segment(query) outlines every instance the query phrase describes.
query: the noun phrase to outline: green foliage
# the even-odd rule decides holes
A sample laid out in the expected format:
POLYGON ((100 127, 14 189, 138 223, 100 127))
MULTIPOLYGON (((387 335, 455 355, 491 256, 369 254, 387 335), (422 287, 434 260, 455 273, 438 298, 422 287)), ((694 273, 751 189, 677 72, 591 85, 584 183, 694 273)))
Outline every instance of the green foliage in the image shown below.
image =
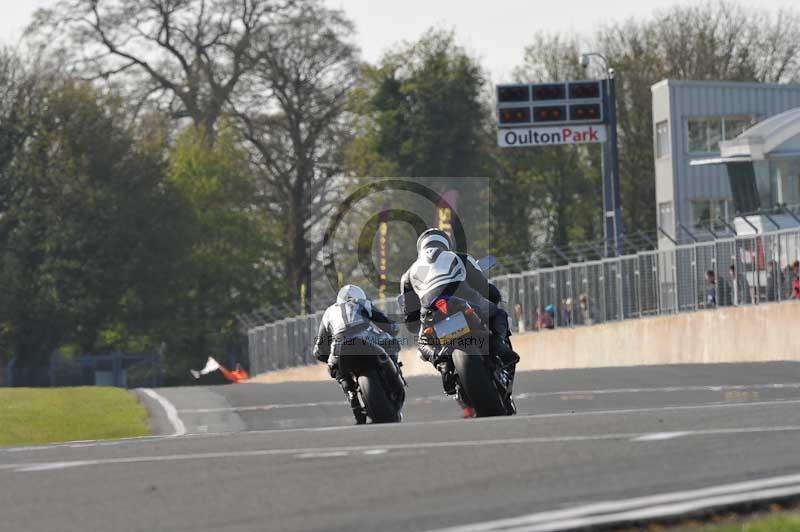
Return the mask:
POLYGON ((267 299, 284 297, 285 289, 282 280, 275 272, 276 257, 270 255, 274 234, 254 206, 255 180, 248 164, 248 158, 231 128, 222 127, 213 146, 208 146, 202 134, 193 127, 183 131, 171 151, 167 182, 178 194, 184 214, 180 235, 187 252, 176 260, 170 306, 173 315, 160 335, 171 339, 170 348, 185 354, 188 360, 201 360, 208 356, 212 343, 211 336, 236 334, 235 314, 255 309, 267 299))
MULTIPOLYGON (((101 330, 120 319, 129 318, 147 308, 157 308, 162 287, 157 286, 164 267, 177 248, 173 232, 159 222, 171 209, 169 196, 160 186, 162 164, 157 154, 137 150, 131 132, 123 126, 124 118, 117 110, 120 106, 87 85, 62 81, 38 94, 44 103, 41 112, 31 117, 30 135, 4 172, 0 187, 9 204, 0 221, 2 240, 0 251, 0 283, 7 291, 0 319, 5 325, 6 337, 23 364, 39 365, 60 342, 71 341, 90 351, 95 348, 101 330)), ((150 313, 146 319, 158 318, 150 313)))
POLYGON ((67 345, 84 354, 115 347, 137 351, 155 347, 166 341, 171 365, 208 356, 209 335, 235 333, 235 313, 248 311, 282 290, 267 253, 272 232, 253 207, 254 183, 246 157, 229 127, 222 130, 211 148, 193 127, 180 134, 166 164, 163 145, 153 141, 161 132, 128 129, 120 102, 104 96, 86 84, 61 82, 42 91, 43 110, 30 117, 32 131, 3 173, 0 189, 8 202, 0 220, 0 285, 5 293, 0 306, 0 335, 23 367, 43 365, 54 348, 67 345))
POLYGON ((800 531, 800 515, 790 513, 784 514, 776 514, 751 518, 745 518, 742 522, 735 524, 709 525, 703 527, 699 529, 703 532, 796 532, 800 531))
POLYGON ((250 310, 258 304, 260 298, 276 290, 280 291, 269 254, 271 235, 254 206, 255 182, 247 162, 247 154, 240 149, 232 129, 222 129, 213 147, 207 147, 195 129, 186 129, 178 139, 171 153, 168 183, 176 188, 189 212, 189 220, 183 238, 191 251, 181 259, 180 267, 183 290, 191 302, 183 310, 198 319, 208 319, 218 327, 236 311, 250 310))
MULTIPOLYGON (((458 211, 467 226, 467 235, 479 234, 478 227, 481 222, 487 224, 488 209, 487 200, 491 195, 483 180, 468 179, 484 175, 485 161, 486 120, 489 113, 482 96, 486 79, 479 63, 458 45, 452 32, 431 29, 417 41, 405 44, 398 52, 384 56, 378 65, 364 68, 363 83, 353 94, 353 107, 358 112, 357 133, 347 149, 347 165, 350 172, 358 176, 388 177, 435 178, 425 183, 440 193, 453 189, 459 193, 458 211)), ((413 253, 414 239, 410 239, 411 247, 399 245, 396 239, 392 241, 391 264, 406 264, 413 253)), ((469 241, 470 251, 475 252, 487 242, 469 241)), ((404 210, 395 197, 390 208, 404 210)), ((428 222, 434 224, 434 211, 431 207, 428 222)))
POLYGON ((393 54, 384 57, 379 66, 367 68, 364 73, 367 85, 365 102, 361 110, 367 114, 370 123, 365 138, 356 143, 351 151, 350 163, 354 169, 363 169, 375 165, 395 175, 412 177, 435 176, 452 176, 457 177, 478 175, 481 157, 479 148, 485 111, 480 97, 485 80, 479 64, 456 44, 454 33, 431 30, 418 41, 393 54), (369 151, 364 150, 364 144, 370 147, 369 151))

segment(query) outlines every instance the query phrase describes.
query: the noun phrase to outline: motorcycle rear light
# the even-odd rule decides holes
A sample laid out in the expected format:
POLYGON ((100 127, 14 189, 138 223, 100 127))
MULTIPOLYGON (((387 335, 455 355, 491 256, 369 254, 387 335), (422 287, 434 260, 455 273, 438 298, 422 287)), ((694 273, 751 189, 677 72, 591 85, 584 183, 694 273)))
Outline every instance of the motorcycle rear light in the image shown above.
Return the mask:
POLYGON ((448 307, 447 300, 443 299, 438 299, 435 303, 436 308, 437 308, 441 313, 446 315, 448 312, 448 307))
POLYGON ((428 327, 423 330, 423 334, 426 336, 432 336, 434 332, 434 330, 432 327, 428 327))

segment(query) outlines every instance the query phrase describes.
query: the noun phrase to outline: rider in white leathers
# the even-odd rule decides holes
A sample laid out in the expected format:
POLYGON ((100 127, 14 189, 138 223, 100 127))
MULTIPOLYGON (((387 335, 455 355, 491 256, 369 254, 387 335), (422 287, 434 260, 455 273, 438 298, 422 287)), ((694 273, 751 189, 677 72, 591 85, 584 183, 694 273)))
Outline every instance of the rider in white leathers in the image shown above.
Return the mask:
POLYGON ((356 383, 340 372, 338 363, 341 355, 346 354, 367 355, 371 353, 376 355, 387 354, 397 363, 397 343, 392 340, 399 332, 399 326, 379 310, 375 309, 363 290, 356 285, 346 285, 339 290, 336 303, 327 308, 323 316, 315 342, 313 354, 319 360, 328 364, 329 374, 339 382, 348 398, 357 424, 362 424, 367 421, 356 393, 356 383))
MULTIPOLYGON (((418 258, 404 274, 401 279, 400 292, 403 296, 404 308, 404 320, 409 331, 418 334, 421 308, 431 308, 438 297, 454 295, 470 302, 488 323, 492 332, 490 346, 490 351, 502 360, 509 374, 509 379, 513 379, 516 364, 520 358, 511 348, 509 340, 508 316, 500 306, 500 293, 486 278, 474 258, 467 254, 452 252, 449 236, 441 230, 433 228, 425 231, 419 236, 417 243, 418 258)), ((421 341, 418 346, 423 358, 437 364, 433 357, 436 349, 421 341)), ((443 384, 448 394, 454 391, 443 372, 443 384)))

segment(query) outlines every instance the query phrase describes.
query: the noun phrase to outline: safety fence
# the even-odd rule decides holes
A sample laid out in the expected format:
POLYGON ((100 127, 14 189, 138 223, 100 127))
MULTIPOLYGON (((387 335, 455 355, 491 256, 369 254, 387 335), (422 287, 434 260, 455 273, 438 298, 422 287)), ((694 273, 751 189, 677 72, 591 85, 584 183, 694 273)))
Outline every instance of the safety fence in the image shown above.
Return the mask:
POLYGON ((104 354, 68 357, 54 351, 45 365, 34 367, 19 367, 15 358, 11 359, 5 368, 4 386, 112 386, 128 388, 161 386, 163 379, 163 355, 158 352, 126 353, 115 350, 104 354))
MULTIPOLYGON (((792 266, 800 257, 800 230, 795 229, 765 234, 736 237, 676 246, 668 249, 645 251, 619 257, 573 263, 566 265, 495 277, 491 280, 500 289, 515 332, 588 325, 735 305, 751 305, 793 299, 792 284, 798 273, 792 266)), ((251 373, 255 374, 271 370, 314 363, 312 349, 323 311, 251 328, 248 332, 248 347, 251 373)), ((395 316, 398 310, 395 300, 377 301, 377 307, 395 316)), ((403 346, 413 346, 413 337, 403 337, 403 346)))

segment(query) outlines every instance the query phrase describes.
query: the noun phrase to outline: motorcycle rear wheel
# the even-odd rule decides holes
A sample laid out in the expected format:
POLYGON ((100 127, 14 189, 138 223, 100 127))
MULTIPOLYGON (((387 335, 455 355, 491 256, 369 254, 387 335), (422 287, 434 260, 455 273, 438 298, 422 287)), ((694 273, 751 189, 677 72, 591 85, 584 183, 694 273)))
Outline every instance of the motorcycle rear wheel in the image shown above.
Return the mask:
POLYGON ((389 423, 399 421, 400 416, 387 395, 379 375, 376 370, 369 370, 358 377, 359 391, 368 416, 374 423, 389 423))
POLYGON ((478 417, 485 417, 506 415, 506 410, 499 394, 492 381, 487 369, 484 364, 480 354, 470 354, 464 351, 456 349, 452 354, 453 364, 464 392, 471 405, 475 410, 478 417))

